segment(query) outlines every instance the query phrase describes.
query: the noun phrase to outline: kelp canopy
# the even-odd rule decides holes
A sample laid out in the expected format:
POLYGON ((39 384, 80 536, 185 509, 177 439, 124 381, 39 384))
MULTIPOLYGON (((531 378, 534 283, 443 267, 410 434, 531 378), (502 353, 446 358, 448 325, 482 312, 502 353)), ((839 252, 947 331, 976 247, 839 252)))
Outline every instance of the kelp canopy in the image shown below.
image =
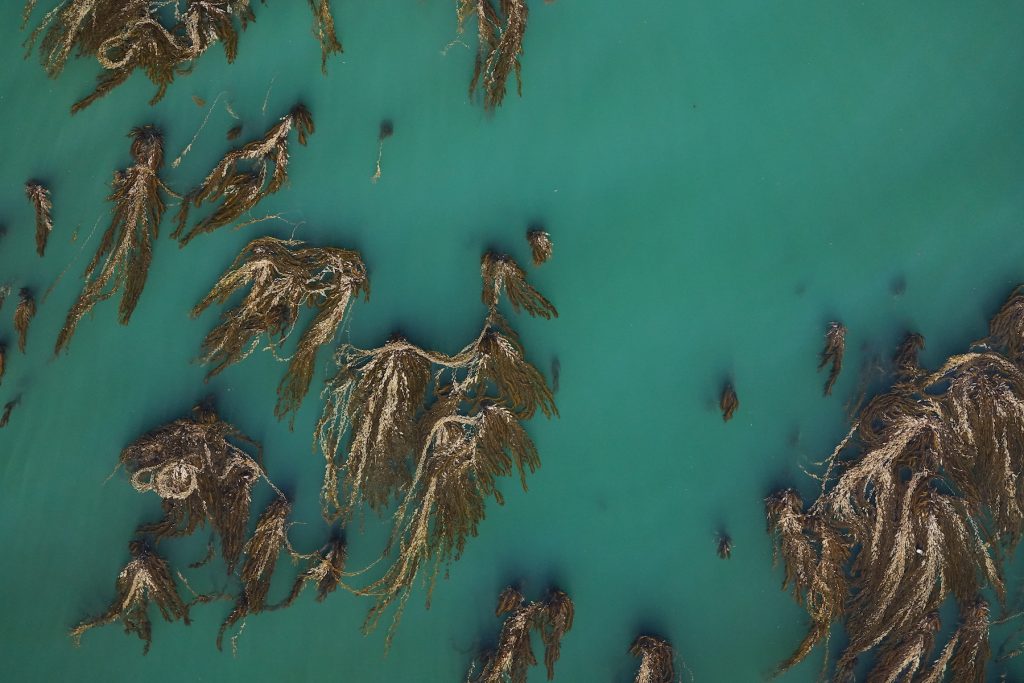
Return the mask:
POLYGON ((483 89, 483 102, 485 109, 492 110, 501 105, 506 94, 508 77, 515 74, 517 91, 521 97, 522 91, 520 56, 528 18, 528 8, 525 0, 457 0, 458 29, 460 33, 465 29, 465 23, 475 17, 477 24, 477 49, 473 74, 469 88, 469 97, 473 97, 478 88, 483 89))
POLYGON ((55 354, 66 348, 79 322, 97 303, 107 300, 123 287, 124 291, 119 309, 120 324, 128 324, 144 287, 152 256, 153 245, 165 207, 161 192, 169 192, 158 176, 163 160, 163 140, 159 129, 149 125, 132 129, 129 135, 132 139, 131 152, 134 164, 126 170, 115 173, 108 200, 114 203, 112 220, 84 274, 85 283, 82 292, 70 309, 55 345, 55 354))
MULTIPOLYGON (((989 336, 968 353, 949 358, 936 372, 908 372, 909 362, 897 367, 900 380, 890 392, 876 397, 862 409, 851 430, 831 456, 819 496, 808 508, 793 489, 781 491, 767 499, 768 524, 785 567, 784 584, 807 610, 812 624, 806 638, 779 668, 784 671, 803 659, 817 643, 827 640, 832 622, 842 621, 849 639, 835 666, 837 680, 850 675, 859 656, 876 651, 868 681, 942 680, 948 667, 954 681, 984 681, 988 644, 989 607, 984 591, 1005 604, 1005 562, 1011 557, 1024 529, 1024 484, 1017 474, 1024 469, 1024 370, 1018 350, 1024 347, 1024 318, 1018 289, 992 321, 989 336), (940 628, 938 610, 951 595, 960 613, 960 626, 936 659, 932 647, 940 628), (855 458, 841 457, 847 447, 856 451, 855 458)), ((924 341, 913 336, 903 343, 904 359, 924 341)))
POLYGON ((246 246, 210 292, 191 312, 195 318, 214 303, 222 304, 238 290, 249 285, 249 291, 240 303, 222 314, 222 321, 205 338, 202 347, 202 360, 212 365, 207 377, 213 376, 248 356, 265 336, 268 348, 278 356, 295 326, 300 312, 306 307, 316 308, 316 315, 302 334, 279 386, 275 413, 279 419, 297 410, 309 389, 318 349, 331 341, 345 317, 352 299, 362 294, 368 299, 369 285, 365 267, 358 252, 332 247, 305 247, 302 242, 262 236, 246 246))
MULTIPOLYGON (((93 93, 72 105, 72 113, 77 113, 125 82, 137 70, 141 70, 158 89, 149 103, 154 104, 161 99, 176 75, 188 73, 194 61, 216 43, 222 43, 228 63, 237 57, 239 34, 255 17, 252 0, 66 0, 43 15, 25 43, 29 55, 39 40, 40 61, 49 75, 55 78, 60 75, 71 55, 95 58, 103 70, 93 93)), ((341 52, 328 0, 308 0, 314 19, 314 32, 322 46, 322 68, 325 72, 328 54, 341 52)), ((29 23, 38 0, 27 0, 23 12, 23 28, 29 23)))

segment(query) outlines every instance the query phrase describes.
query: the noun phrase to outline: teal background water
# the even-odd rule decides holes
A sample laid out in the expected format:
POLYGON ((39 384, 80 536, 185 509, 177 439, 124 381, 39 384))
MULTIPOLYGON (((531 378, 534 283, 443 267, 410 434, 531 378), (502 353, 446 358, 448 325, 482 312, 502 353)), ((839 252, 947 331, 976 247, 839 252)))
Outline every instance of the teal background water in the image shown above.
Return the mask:
MULTIPOLYGON (((34 288, 40 305, 24 357, 13 349, 13 295, 1 312, 0 332, 11 349, 0 401, 23 395, 8 427, 0 432, 0 664, 6 680, 236 680, 459 681, 477 648, 497 635, 493 604, 501 587, 518 579, 532 598, 554 582, 572 594, 578 613, 555 673, 562 681, 628 681, 636 664, 625 651, 640 629, 670 637, 698 681, 756 681, 767 675, 803 636, 805 614, 782 590, 763 522, 762 498, 781 484, 815 488, 800 471, 828 453, 846 429, 844 403, 857 394, 861 363, 890 350, 908 328, 927 335, 926 361, 933 364, 982 335, 987 318, 1024 274, 1024 135, 1021 130, 1024 8, 1020 3, 762 2, 532 3, 523 61, 525 90, 490 117, 465 97, 474 51, 457 43, 452 2, 333 2, 345 52, 322 78, 305 3, 277 0, 259 11, 232 66, 214 49, 153 108, 146 105, 153 88, 139 77, 74 118, 67 108, 91 89, 95 64, 73 61, 58 81, 47 80, 35 59, 21 61, 18 1, 0 8, 0 221, 8 230, 0 245, 0 280, 34 288), (525 494, 507 481, 505 506, 491 505, 479 532, 425 611, 422 590, 413 595, 389 656, 383 653, 383 632, 359 635, 367 602, 340 592, 318 605, 308 593, 290 610, 250 617, 236 657, 213 646, 227 603, 195 608, 191 627, 155 621, 151 654, 115 626, 90 631, 75 650, 65 632, 80 619, 106 608, 134 526, 159 514, 158 500, 133 491, 120 472, 106 482, 122 446, 213 392, 224 417, 264 444, 268 473, 295 501, 291 539, 299 548, 316 548, 327 535, 316 507, 322 460, 309 449, 328 352, 292 432, 273 419, 274 388, 284 367, 259 353, 205 385, 194 355, 217 313, 192 320, 186 315, 248 240, 266 233, 360 249, 371 272, 372 299, 352 312, 351 341, 369 348, 400 328, 417 343, 452 352, 474 337, 485 314, 479 302, 478 258, 490 246, 529 258, 523 232, 534 222, 548 226, 556 257, 529 276, 560 308, 558 321, 514 320, 535 363, 544 370, 561 360, 560 420, 530 422, 543 462, 525 494), (127 131, 154 122, 165 132, 168 162, 188 143, 220 95, 189 156, 163 176, 178 191, 192 187, 227 149, 228 101, 251 139, 301 99, 318 124, 307 148, 293 148, 290 185, 253 212, 286 217, 200 238, 181 251, 162 232, 144 294, 129 327, 117 326, 114 302, 101 305, 80 326, 67 355, 52 359, 52 344, 110 212, 105 197, 112 171, 129 163, 127 131), (835 318, 849 326, 847 364, 832 399, 823 399, 815 366, 825 324, 835 318), (32 216, 21 186, 31 176, 53 188, 55 229, 44 260, 34 255, 32 216), (734 381, 742 403, 735 420, 724 426, 715 407, 724 379, 734 381), (371 185, 380 119, 393 119, 396 133, 384 146, 382 181, 371 185), (736 547, 728 563, 714 555, 717 530, 731 533, 736 547)), ((350 569, 372 562, 383 546, 386 519, 349 530, 350 569)), ((166 544, 165 551, 180 566, 203 554, 201 533, 192 544, 166 544)), ((813 681, 821 660, 818 650, 782 681, 813 681)), ((196 588, 221 587, 224 579, 212 567, 189 574, 196 588)), ((274 594, 284 594, 296 569, 282 559, 274 594)))

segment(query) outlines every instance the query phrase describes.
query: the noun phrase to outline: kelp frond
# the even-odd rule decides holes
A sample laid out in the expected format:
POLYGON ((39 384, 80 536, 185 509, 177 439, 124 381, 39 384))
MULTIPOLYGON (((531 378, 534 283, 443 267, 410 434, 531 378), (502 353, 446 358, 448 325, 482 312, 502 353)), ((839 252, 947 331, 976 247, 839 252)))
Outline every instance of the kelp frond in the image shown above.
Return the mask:
POLYGON ((327 58, 332 54, 339 54, 343 53, 343 47, 337 37, 329 0, 307 0, 314 17, 313 32, 321 45, 322 55, 322 73, 327 74, 327 58))
POLYGON ((382 174, 381 164, 384 141, 393 135, 394 130, 392 121, 388 120, 383 120, 380 124, 378 139, 378 154, 375 172, 371 179, 375 183, 381 178, 382 174))
POLYGON ((25 187, 26 196, 33 207, 35 215, 35 236, 37 253, 41 258, 44 254, 49 236, 53 228, 53 224, 51 215, 52 207, 49 190, 39 181, 30 180, 25 187))
POLYGON ((11 400, 4 404, 2 411, 0 411, 0 428, 6 427, 9 422, 10 417, 13 410, 20 402, 20 396, 11 400))
POLYGON ((553 251, 553 243, 548 232, 541 229, 532 229, 527 232, 527 239, 531 249, 533 265, 538 266, 546 262, 552 257, 553 251))
POLYGON ((527 25, 528 9, 525 0, 497 0, 497 7, 494 0, 457 0, 457 11, 458 29, 460 33, 464 30, 465 24, 472 16, 477 19, 477 50, 473 74, 469 88, 469 97, 473 97, 479 86, 483 91, 484 109, 491 110, 501 105, 506 93, 508 76, 514 73, 517 84, 517 92, 521 97, 522 91, 520 56, 522 52, 522 44, 527 25))
POLYGON ((675 668, 675 653, 670 643, 662 638, 650 635, 639 635, 628 650, 631 655, 641 660, 635 679, 635 683, 675 683, 676 679, 675 668))
POLYGON ((898 380, 905 381, 916 379, 924 373, 918 358, 919 352, 925 348, 925 339, 921 334, 911 332, 906 335, 898 347, 893 360, 894 371, 898 380))
POLYGON ((189 623, 188 606, 180 597, 169 566, 166 561, 142 540, 134 540, 129 545, 132 559, 119 574, 116 584, 116 597, 106 612, 96 617, 87 619, 71 630, 70 635, 77 646, 82 636, 89 629, 121 620, 126 633, 135 633, 144 643, 144 654, 148 652, 152 640, 151 627, 148 611, 150 602, 155 603, 164 619, 170 622, 181 619, 189 623))
POLYGON ((514 311, 518 313, 522 309, 532 316, 548 319, 558 316, 557 310, 549 301, 527 282, 525 271, 509 255, 499 255, 489 251, 481 259, 481 274, 483 281, 482 301, 492 310, 496 308, 503 291, 507 296, 508 300, 514 311))
POLYGON ((825 334, 825 346, 821 353, 818 367, 819 371, 831 362, 830 372, 824 386, 824 395, 829 396, 842 368, 842 363, 845 350, 845 341, 846 327, 838 322, 830 322, 825 334))
POLYGON ((19 303, 14 312, 14 327, 18 337, 18 347, 20 352, 25 353, 28 332, 30 324, 36 313, 36 305, 32 291, 27 288, 22 288, 19 293, 19 303))
POLYGON ((194 318, 214 303, 223 303, 236 291, 246 286, 251 286, 242 302, 222 314, 222 322, 213 329, 202 342, 202 360, 212 366, 207 377, 213 376, 248 356, 265 336, 268 348, 277 354, 295 327, 300 312, 306 307, 317 308, 316 315, 302 334, 279 386, 275 414, 279 419, 297 410, 309 388, 318 349, 331 341, 344 319, 353 298, 360 295, 369 296, 369 283, 364 265, 358 252, 332 247, 304 247, 302 242, 260 237, 246 246, 210 292, 191 312, 194 318))
POLYGON ((5 344, 0 343, 0 383, 1 383, 6 370, 6 355, 7 349, 5 344))
POLYGON ((726 532, 721 532, 718 536, 717 543, 717 553, 720 559, 730 559, 733 546, 732 538, 726 532))
POLYGON ((720 399, 719 406, 722 413, 723 421, 727 422, 732 419, 733 415, 739 406, 739 400, 734 388, 731 383, 727 382, 723 388, 720 399))
POLYGON ((125 171, 115 173, 112 193, 107 199, 114 203, 112 220, 84 274, 85 283, 82 292, 70 309, 55 344, 55 354, 66 348, 79 322, 97 303, 107 300, 123 287, 124 291, 119 309, 119 320, 123 325, 128 323, 142 293, 151 261, 153 245, 165 207, 161 192, 168 191, 157 175, 163 163, 163 142, 161 132, 153 126, 136 127, 129 133, 132 139, 131 152, 134 164, 125 171))
POLYGON ((227 153, 207 176, 199 187, 189 192, 182 200, 176 218, 177 226, 172 235, 183 247, 198 235, 211 232, 234 221, 253 208, 265 197, 277 192, 287 182, 289 157, 289 135, 295 129, 300 145, 306 145, 308 136, 314 132, 314 123, 309 110, 299 103, 266 132, 262 138, 227 153), (221 202, 212 214, 200 220, 186 233, 190 207, 200 208, 204 203, 221 202))
POLYGON ((1024 285, 1020 285, 1013 290, 998 312, 990 320, 988 337, 974 343, 975 346, 985 346, 1004 353, 1007 357, 1016 362, 1024 361, 1024 285))
POLYGON ((321 602, 341 585, 347 557, 347 549, 344 539, 337 537, 331 539, 327 546, 313 554, 307 561, 307 568, 298 575, 287 598, 279 604, 274 606, 274 609, 289 607, 298 597, 307 584, 315 584, 317 589, 316 601, 321 602))
POLYGON ((979 597, 974 603, 961 608, 961 623, 947 643, 941 654, 920 679, 922 683, 942 683, 948 669, 951 673, 951 680, 957 683, 981 683, 985 682, 986 665, 991 653, 989 642, 989 632, 990 624, 988 603, 979 597))

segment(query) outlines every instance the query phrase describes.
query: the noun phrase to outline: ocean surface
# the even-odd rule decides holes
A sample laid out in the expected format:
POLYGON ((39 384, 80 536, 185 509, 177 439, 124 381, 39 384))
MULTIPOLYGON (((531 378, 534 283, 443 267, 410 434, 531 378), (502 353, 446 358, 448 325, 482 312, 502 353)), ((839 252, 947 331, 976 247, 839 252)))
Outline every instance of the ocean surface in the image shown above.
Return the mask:
MULTIPOLYGON (((987 319, 1024 275, 1024 4, 1016 2, 604 2, 532 2, 523 60, 523 91, 490 115, 466 96, 475 50, 474 26, 458 35, 452 1, 332 2, 345 54, 330 61, 323 77, 306 2, 271 0, 242 37, 234 65, 214 47, 151 108, 153 88, 141 75, 73 118, 68 107, 92 89, 96 63, 73 60, 58 80, 47 79, 35 56, 23 61, 20 1, 0 7, 0 245, 0 280, 15 287, 0 316, 9 356, 0 403, 22 396, 0 438, 0 668, 6 681, 461 681, 475 653, 497 636, 496 594, 514 581, 533 599, 555 584, 571 594, 577 613, 555 671, 560 682, 629 681, 636 666, 626 649, 641 630, 668 637, 697 681, 762 681, 802 638, 807 616, 781 588, 764 522, 763 497, 792 484, 813 498, 817 484, 805 475, 847 431, 847 405, 878 377, 862 371, 912 329, 928 338, 923 360, 932 366, 984 334, 987 319), (364 638, 359 629, 370 603, 341 591, 318 604, 310 590, 291 609, 249 617, 235 656, 213 643, 228 602, 195 607, 191 626, 154 619, 152 652, 116 624, 90 631, 75 649, 67 629, 108 606, 135 525, 160 515, 157 496, 135 492, 115 466, 122 447, 213 393, 221 415, 263 444, 267 473, 294 501, 292 544, 311 551, 327 537, 317 506, 323 459, 310 448, 322 380, 332 368, 326 349, 293 431, 272 417, 282 366, 260 352, 207 383, 195 357, 220 308, 192 320, 187 314, 249 240, 266 233, 360 250, 370 271, 372 299, 355 305, 345 339, 369 349, 398 329, 421 345, 452 353, 475 337, 482 322, 478 258, 490 247, 529 261, 525 231, 543 224, 555 243, 554 258, 528 276, 560 309, 557 321, 512 318, 532 361, 547 374, 560 363, 559 419, 536 418, 527 425, 544 462, 523 493, 511 478, 447 580, 439 581, 429 611, 418 588, 386 656, 383 628, 364 638), (231 145, 225 131, 242 122, 242 141, 254 138, 301 100, 317 122, 307 148, 292 144, 289 185, 252 212, 277 218, 200 237, 182 250, 171 240, 173 205, 162 225, 146 287, 129 326, 116 323, 116 300, 99 305, 80 325, 67 354, 53 358, 53 343, 111 213, 106 197, 112 172, 130 164, 128 130, 152 122, 166 135, 165 181, 179 192, 193 187, 231 145), (831 398, 823 398, 817 358, 830 319, 848 326, 846 366, 831 398), (33 217, 22 186, 31 177, 52 188, 55 227, 44 259, 34 254, 33 217), (33 288, 40 310, 29 331, 27 355, 16 352, 11 317, 22 285, 33 288), (727 425, 717 411, 718 393, 729 379, 742 403, 727 425), (372 184, 380 120, 395 124, 383 150, 381 181, 372 184), (719 530, 734 538, 732 560, 715 555, 719 530), (178 168, 169 164, 197 136, 178 168)), ((372 563, 385 543, 389 520, 372 516, 347 530, 351 570, 372 563)), ((207 534, 161 547, 177 567, 201 557, 207 534)), ((199 591, 224 587, 223 571, 214 565, 187 574, 199 591)), ((813 681, 822 663, 820 648, 779 681, 813 681)), ((285 595, 297 568, 282 558, 271 597, 285 595)), ((989 669, 1022 681, 1024 662, 989 669)), ((271 495, 258 487, 253 511, 271 495)))

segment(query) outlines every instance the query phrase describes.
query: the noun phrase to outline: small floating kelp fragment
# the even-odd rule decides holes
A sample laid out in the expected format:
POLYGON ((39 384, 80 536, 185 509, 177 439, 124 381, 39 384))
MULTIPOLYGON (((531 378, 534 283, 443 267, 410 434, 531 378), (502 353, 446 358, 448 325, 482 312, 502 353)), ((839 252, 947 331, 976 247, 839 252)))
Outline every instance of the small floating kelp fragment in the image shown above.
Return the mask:
POLYGON ((537 267, 550 259, 553 253, 553 244, 549 233, 542 229, 532 229, 527 232, 527 239, 531 248, 533 264, 537 267))
POLYGON ((51 213, 52 207, 49 190, 39 181, 30 180, 25 187, 26 196, 32 205, 35 213, 35 236, 37 252, 41 258, 44 254, 49 236, 53 228, 51 213))
POLYGON ((222 649, 223 637, 227 629, 248 615, 258 613, 264 610, 271 581, 281 550, 288 547, 286 519, 291 509, 290 503, 283 497, 279 496, 270 503, 257 521, 256 528, 251 538, 245 544, 244 551, 246 558, 241 570, 242 592, 238 597, 235 607, 222 624, 217 637, 217 648, 222 649))
POLYGON ((273 609, 288 607, 294 602, 308 583, 314 583, 317 588, 317 602, 321 602, 340 585, 343 577, 347 555, 345 541, 339 537, 334 537, 325 548, 315 553, 307 560, 307 568, 299 574, 288 597, 273 609))
POLYGON ((329 0, 307 0, 314 17, 313 31, 321 46, 322 54, 322 73, 327 74, 327 60, 330 54, 343 53, 343 48, 337 37, 329 0))
POLYGON ((240 124, 233 127, 227 132, 226 137, 229 141, 237 139, 240 135, 244 127, 240 124))
POLYGON ((556 308, 526 281, 526 272, 509 256, 496 254, 489 251, 481 259, 481 274, 483 282, 482 301, 490 308, 495 309, 503 291, 506 295, 514 311, 518 313, 521 308, 532 316, 538 316, 547 319, 558 316, 556 308))
POLYGON ((192 99, 196 106, 201 108, 205 107, 206 103, 205 99, 196 95, 192 95, 192 99))
POLYGON ((381 163, 384 140, 385 140, 393 135, 393 123, 389 120, 383 120, 380 125, 378 145, 378 154, 375 172, 371 179, 375 184, 381 177, 381 163))
POLYGON ((212 304, 225 302, 237 290, 251 284, 250 290, 240 304, 222 313, 222 322, 207 335, 202 344, 202 361, 213 365, 207 376, 213 377, 230 365, 248 357, 265 335, 269 350, 277 354, 292 331, 303 307, 314 307, 318 312, 300 338, 287 370, 278 387, 278 400, 274 413, 279 419, 297 410, 308 390, 319 346, 330 342, 344 319, 352 299, 362 294, 368 299, 369 285, 365 267, 358 252, 332 247, 304 247, 302 242, 262 236, 246 246, 210 292, 191 312, 195 318, 212 304))
POLYGON ((3 407, 2 412, 0 412, 0 428, 6 427, 8 423, 13 410, 20 402, 20 396, 6 403, 3 407))
POLYGON ((629 652, 632 656, 637 657, 641 660, 635 679, 635 683, 672 683, 676 680, 674 663, 675 654, 670 642, 658 637, 649 635, 639 635, 631 646, 629 652))
POLYGON ((27 288, 22 288, 19 293, 19 303, 14 312, 14 326, 18 336, 18 347, 20 352, 25 353, 27 337, 30 323, 36 313, 36 306, 32 291, 27 288))
POLYGON ((6 285, 0 286, 0 308, 1 310, 8 296, 9 296, 12 290, 11 285, 6 285))
POLYGON ((726 532, 721 532, 718 534, 717 545, 717 553, 720 559, 730 559, 733 546, 732 538, 726 532))
POLYGON ((119 574, 116 584, 116 597, 104 614, 84 621, 70 631, 70 635, 77 646, 86 630, 121 620, 126 633, 135 633, 145 643, 143 653, 148 653, 152 637, 148 609, 151 601, 156 604, 163 618, 170 622, 180 619, 189 624, 188 606, 180 597, 169 566, 166 561, 142 540, 135 540, 128 544, 132 559, 119 574))
POLYGON ((482 668, 477 676, 472 669, 466 680, 475 683, 526 683, 529 668, 537 664, 531 641, 531 632, 537 632, 540 636, 545 649, 544 659, 548 681, 554 678, 554 667, 560 655, 561 638, 572 628, 574 616, 574 604, 567 594, 557 589, 551 590, 544 601, 526 603, 524 596, 515 588, 510 586, 499 595, 496 616, 508 614, 503 624, 496 649, 482 657, 482 668))
POLYGON ((85 284, 79 297, 70 309, 55 346, 55 355, 67 346, 79 322, 97 303, 110 299, 121 287, 125 287, 119 309, 120 324, 128 323, 143 290, 152 256, 153 242, 158 234, 159 225, 165 206, 161 193, 169 191, 157 175, 163 161, 163 143, 160 131, 152 126, 135 127, 129 135, 132 139, 131 154, 135 164, 124 171, 115 173, 112 192, 107 199, 114 203, 112 220, 84 274, 85 284))
POLYGON ((263 198, 277 192, 286 183, 289 158, 288 138, 292 130, 296 130, 298 142, 305 146, 309 135, 315 131, 311 113, 300 103, 267 131, 263 137, 227 153, 208 175, 200 186, 187 194, 182 200, 176 217, 177 227, 172 235, 183 247, 198 235, 211 232, 232 222, 251 209, 263 198), (185 234, 190 207, 199 208, 202 204, 215 202, 223 200, 211 215, 199 221, 185 234))
POLYGON ((843 357, 845 350, 845 341, 846 327, 838 322, 830 322, 825 335, 825 345, 820 357, 818 368, 819 371, 831 362, 831 368, 824 387, 824 395, 829 396, 842 368, 843 357))
POLYGON ((6 367, 6 345, 1 343, 0 344, 0 382, 2 382, 3 377, 5 373, 6 367))
POLYGON ((896 376, 900 381, 912 380, 924 373, 920 365, 918 357, 919 351, 925 349, 925 339, 921 334, 911 332, 907 334, 901 342, 893 359, 893 365, 896 376))
POLYGON ((474 16, 477 20, 478 45, 473 74, 469 88, 469 97, 473 97, 478 87, 482 87, 485 110, 491 110, 501 105, 506 93, 506 82, 511 73, 515 74, 518 95, 522 93, 520 56, 522 52, 522 44, 527 24, 528 10, 525 0, 499 0, 497 8, 494 0, 457 0, 458 31, 463 33, 467 19, 474 16))
POLYGON ((739 399, 731 383, 727 382, 723 388, 719 405, 722 413, 723 421, 728 422, 733 416, 739 405, 739 399))

